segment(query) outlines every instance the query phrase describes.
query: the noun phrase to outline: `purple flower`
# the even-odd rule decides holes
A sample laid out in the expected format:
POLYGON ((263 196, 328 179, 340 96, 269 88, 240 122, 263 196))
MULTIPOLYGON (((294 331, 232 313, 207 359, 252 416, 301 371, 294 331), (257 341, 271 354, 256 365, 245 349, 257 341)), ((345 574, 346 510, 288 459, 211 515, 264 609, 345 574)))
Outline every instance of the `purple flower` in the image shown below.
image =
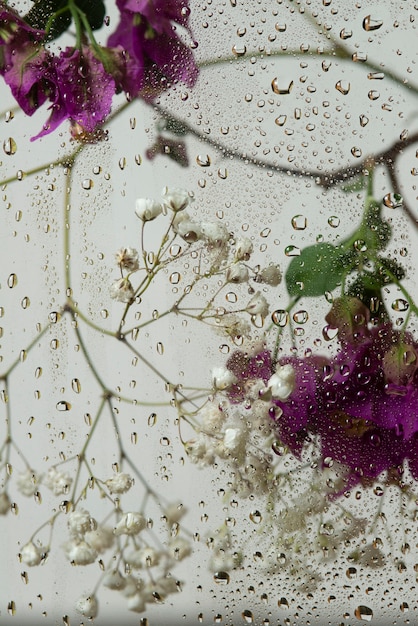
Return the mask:
POLYGON ((187 1, 177 0, 118 0, 117 5, 121 12, 121 18, 116 30, 108 39, 108 45, 114 48, 122 47, 126 54, 127 61, 125 74, 117 86, 131 97, 140 96, 149 99, 153 98, 169 86, 171 82, 180 81, 189 86, 193 86, 197 80, 198 70, 191 51, 178 36, 173 22, 188 29, 189 10, 187 1))
POLYGON ((91 49, 87 46, 83 46, 82 51, 72 48, 67 48, 57 57, 52 57, 51 66, 42 79, 48 78, 52 86, 49 92, 49 98, 52 102, 50 108, 51 114, 43 129, 33 140, 43 136, 55 130, 66 119, 87 133, 93 133, 103 122, 110 112, 112 99, 115 92, 115 82, 113 78, 105 69, 101 61, 95 57, 91 49))

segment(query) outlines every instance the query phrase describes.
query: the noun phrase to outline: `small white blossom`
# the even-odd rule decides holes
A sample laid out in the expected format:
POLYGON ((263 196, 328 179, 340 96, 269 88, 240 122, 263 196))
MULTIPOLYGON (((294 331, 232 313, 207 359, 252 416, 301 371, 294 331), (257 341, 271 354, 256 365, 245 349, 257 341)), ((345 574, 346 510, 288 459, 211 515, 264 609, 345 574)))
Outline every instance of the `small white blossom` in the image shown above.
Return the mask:
POLYGON ((249 278, 249 273, 247 267, 241 263, 237 263, 229 267, 226 271, 226 278, 227 282, 240 283, 247 282, 249 278))
POLYGON ((269 311, 269 305, 265 297, 258 291, 248 303, 245 310, 252 315, 261 315, 263 318, 267 316, 269 311))
POLYGON ((244 429, 238 427, 236 428, 226 428, 224 434, 223 445, 226 450, 231 453, 236 454, 245 450, 246 438, 246 433, 244 429))
POLYGON ((246 238, 242 238, 244 239, 240 239, 236 242, 235 255, 235 259, 239 261, 248 261, 253 251, 253 245, 250 239, 246 238))
POLYGON ((132 487, 133 483, 133 479, 129 474, 123 473, 116 473, 113 477, 107 480, 105 484, 106 484, 111 494, 119 494, 126 493, 132 487))
POLYGON ((180 213, 175 217, 187 217, 187 219, 176 220, 174 226, 174 231, 188 243, 193 243, 198 240, 202 238, 202 233, 200 225, 188 218, 187 214, 180 213))
POLYGON ((223 315, 220 319, 219 331, 233 338, 238 337, 246 337, 250 336, 251 332, 251 327, 248 321, 241 316, 231 313, 223 315))
POLYGON ((102 583, 107 588, 114 590, 120 590, 124 588, 126 584, 126 580, 121 574, 118 570, 107 571, 104 577, 102 583))
POLYGON ((137 271, 139 268, 139 260, 138 251, 133 248, 127 247, 125 248, 121 248, 116 254, 116 260, 117 264, 131 272, 137 271))
POLYGON ((210 244, 220 246, 227 243, 230 237, 230 235, 227 229, 223 224, 212 222, 202 222, 201 225, 201 232, 205 238, 210 244))
POLYGON ((256 279, 255 277, 256 282, 263 283, 267 284, 271 286, 276 286, 280 284, 282 279, 282 274, 280 270, 279 266, 271 264, 265 268, 261 269, 257 274, 256 279))
POLYGON ((37 546, 31 541, 24 545, 21 551, 20 556, 22 562, 31 567, 36 566, 40 564, 45 555, 45 549, 37 546))
POLYGON ((109 289, 110 295, 111 298, 120 302, 127 303, 131 301, 134 296, 134 290, 132 285, 128 278, 120 278, 113 282, 109 289))
POLYGON ((174 522, 178 522, 185 514, 187 511, 186 507, 182 503, 178 502, 169 505, 168 507, 164 509, 164 516, 169 524, 173 524, 174 522))
POLYGON ((98 610, 98 602, 95 596, 94 595, 90 596, 83 596, 78 599, 76 603, 76 610, 84 616, 89 618, 93 618, 97 616, 98 610))
POLYGON ((55 495, 60 495, 68 493, 72 480, 69 476, 58 471, 56 468, 53 467, 49 469, 47 474, 43 482, 55 495))
POLYGON ((161 557, 160 553, 152 547, 145 547, 133 551, 126 556, 126 561, 133 567, 137 569, 152 567, 158 565, 161 557))
POLYGON ((6 515, 10 510, 11 503, 8 494, 5 492, 0 492, 0 515, 6 515))
POLYGON ((214 433, 219 431, 224 423, 225 419, 225 415, 223 411, 220 410, 218 405, 214 403, 208 403, 199 411, 198 416, 203 430, 208 433, 214 433))
POLYGON ((191 554, 192 550, 190 542, 181 537, 177 537, 172 541, 170 542, 169 546, 169 550, 172 557, 176 560, 182 560, 191 554))
POLYGON ((30 469, 26 469, 26 470, 18 474, 16 481, 19 492, 28 497, 33 496, 36 491, 38 490, 38 486, 40 482, 41 478, 37 473, 30 469))
POLYGON ((133 512, 128 512, 122 516, 120 520, 114 529, 114 534, 119 536, 120 535, 135 535, 137 534, 146 527, 146 521, 143 515, 139 513, 133 512))
POLYGON ((292 393, 295 387, 295 372, 293 368, 290 364, 287 364, 282 366, 277 366, 276 372, 269 380, 267 384, 268 388, 271 389, 272 396, 283 401, 287 400, 292 393))
POLYGON ((140 613, 144 612, 146 608, 146 604, 145 600, 143 596, 140 592, 138 592, 128 598, 127 606, 128 610, 130 610, 134 612, 140 613))
POLYGON ((131 575, 125 577, 125 584, 123 588, 122 593, 125 597, 133 597, 136 593, 140 592, 144 589, 145 585, 144 580, 140 578, 137 578, 131 575))
POLYGON ((84 534, 84 540, 95 550, 99 553, 104 552, 112 546, 114 541, 114 537, 113 528, 108 527, 104 526, 100 526, 94 530, 90 530, 84 534))
POLYGON ((215 457, 214 450, 211 444, 209 446, 209 442, 206 437, 201 434, 197 439, 190 440, 185 443, 185 450, 189 457, 192 462, 200 465, 205 466, 213 464, 215 457))
POLYGON ((222 390, 226 389, 232 385, 237 382, 236 376, 229 370, 225 367, 221 366, 222 367, 216 367, 212 369, 212 379, 215 389, 222 390))
POLYGON ((179 590, 176 580, 168 576, 157 579, 154 583, 148 584, 144 590, 144 594, 146 601, 151 602, 155 602, 155 594, 163 598, 168 595, 173 593, 177 593, 179 590))
POLYGON ((95 522, 91 517, 89 512, 83 509, 78 509, 71 512, 68 516, 67 523, 70 533, 74 537, 83 536, 86 532, 92 530, 95 524, 95 522))
POLYGON ((187 208, 191 203, 193 199, 189 194, 187 190, 183 189, 175 188, 171 188, 165 187, 163 190, 163 201, 164 205, 170 209, 175 212, 181 211, 187 208))
POLYGON ((76 565, 87 565, 92 563, 96 560, 97 556, 97 551, 85 541, 72 540, 63 545, 66 556, 70 562, 76 565))
POLYGON ((140 198, 136 200, 136 205, 135 212, 137 216, 144 222, 153 220, 162 213, 162 205, 161 203, 149 198, 140 198))

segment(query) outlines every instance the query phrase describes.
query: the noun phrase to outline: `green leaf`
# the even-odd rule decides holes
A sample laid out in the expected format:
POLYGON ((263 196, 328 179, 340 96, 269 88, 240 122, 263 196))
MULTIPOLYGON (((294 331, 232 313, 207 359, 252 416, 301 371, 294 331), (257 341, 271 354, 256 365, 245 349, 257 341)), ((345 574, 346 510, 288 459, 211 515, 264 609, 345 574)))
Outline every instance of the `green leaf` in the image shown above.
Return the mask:
MULTIPOLYGON (((51 16, 55 13, 65 8, 67 4, 66 0, 38 0, 24 17, 25 21, 34 28, 44 30, 51 16)), ((48 41, 55 39, 68 29, 72 20, 70 11, 67 10, 62 13, 53 21, 48 37, 48 41)))
POLYGON ((348 256, 340 248, 327 243, 320 243, 303 249, 300 255, 292 260, 285 275, 286 285, 289 295, 293 297, 302 296, 317 297, 323 295, 329 291, 333 291, 341 282, 342 276, 352 269, 350 262, 347 267, 348 256))
POLYGON ((104 4, 102 0, 76 0, 76 4, 80 10, 84 12, 91 28, 94 30, 100 29, 103 25, 106 12, 104 4))

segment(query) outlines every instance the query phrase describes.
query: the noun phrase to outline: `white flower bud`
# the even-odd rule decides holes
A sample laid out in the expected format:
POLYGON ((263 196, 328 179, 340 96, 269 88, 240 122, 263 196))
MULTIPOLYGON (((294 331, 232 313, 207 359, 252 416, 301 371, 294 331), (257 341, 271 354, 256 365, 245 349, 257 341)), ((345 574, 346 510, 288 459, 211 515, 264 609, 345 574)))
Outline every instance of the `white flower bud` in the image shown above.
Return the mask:
POLYGON ((113 477, 107 480, 105 484, 106 484, 111 494, 119 494, 126 493, 132 487, 133 483, 133 479, 129 474, 123 473, 116 473, 113 477))
POLYGON ((168 524, 172 524, 179 521, 183 517, 187 511, 186 507, 182 503, 179 502, 168 505, 163 512, 168 524))
POLYGON ((247 282, 249 277, 249 273, 247 267, 240 263, 238 263, 233 265, 226 270, 226 278, 227 282, 240 283, 247 282))
POLYGON ((134 512, 130 512, 123 515, 118 523, 114 529, 114 534, 118 536, 121 535, 135 535, 137 534, 146 527, 146 521, 143 515, 139 513, 134 512))
POLYGON ((28 542, 22 549, 20 555, 22 562, 31 567, 36 566, 40 564, 43 558, 45 553, 45 549, 37 546, 32 542, 28 542))
POLYGON ((82 596, 77 600, 76 605, 76 610, 84 616, 91 619, 96 617, 98 612, 98 602, 95 596, 82 596))
POLYGON ((108 588, 114 590, 120 590, 124 588, 126 584, 126 580, 121 574, 118 570, 107 571, 104 576, 102 584, 108 588))
POLYGON ((213 433, 218 432, 221 428, 225 420, 225 416, 224 412, 219 409, 219 406, 214 403, 209 403, 204 406, 199 412, 199 417, 201 421, 202 427, 203 430, 208 433, 213 433))
POLYGON ((90 531, 95 524, 95 521, 91 517, 89 512, 83 509, 78 509, 71 512, 68 516, 67 523, 70 533, 75 537, 79 536, 83 536, 87 531, 90 531))
POLYGON ((19 474, 16 481, 18 490, 24 495, 28 497, 33 496, 37 490, 41 477, 38 475, 31 469, 27 469, 19 474))
POLYGON ((219 246, 227 243, 230 237, 230 235, 227 229, 223 224, 212 222, 202 222, 201 225, 201 231, 206 240, 211 244, 217 245, 219 246))
POLYGON ((293 368, 289 363, 282 366, 278 365, 276 369, 276 373, 270 378, 267 384, 268 388, 271 389, 272 396, 283 401, 286 401, 292 393, 295 387, 295 372, 293 368))
POLYGON ((149 198, 140 198, 136 200, 136 205, 135 212, 137 216, 144 222, 153 220, 162 213, 162 205, 161 203, 149 198))
POLYGON ((269 266, 263 269, 258 272, 256 278, 255 277, 256 282, 263 283, 267 284, 271 286, 276 286, 280 284, 282 279, 282 273, 277 265, 270 264, 269 266))
POLYGON ((236 454, 241 451, 245 446, 246 432, 241 428, 227 428, 225 430, 223 442, 224 448, 231 453, 236 454))
POLYGON ((258 291, 248 303, 245 310, 252 315, 261 315, 264 319, 268 314, 269 310, 269 306, 267 301, 265 297, 258 291))
POLYGON ((93 563, 96 559, 97 555, 97 551, 85 541, 72 540, 68 542, 64 545, 64 549, 66 556, 70 562, 76 565, 87 565, 93 563))
POLYGON ((72 480, 69 476, 58 471, 56 468, 53 467, 49 469, 47 474, 44 480, 44 484, 56 495, 60 495, 68 493, 72 480))
POLYGON ((114 541, 114 537, 113 528, 108 527, 104 526, 100 526, 96 529, 87 531, 84 536, 85 541, 94 549, 99 553, 103 552, 108 549, 112 546, 114 541))
POLYGON ((171 188, 165 187, 163 190, 163 201, 164 205, 170 209, 175 212, 181 211, 187 208, 191 203, 194 199, 190 196, 187 190, 183 189, 175 188, 171 188))
POLYGON ((221 366, 222 367, 216 367, 212 369, 212 379, 214 387, 219 390, 224 390, 232 385, 237 382, 236 376, 229 370, 225 367, 221 366))
POLYGON ((253 251, 253 245, 250 239, 246 238, 242 238, 244 239, 239 239, 236 243, 235 255, 235 259, 239 261, 248 261, 253 251))
POLYGON ((124 303, 129 303, 134 296, 134 290, 131 283, 128 278, 122 278, 117 280, 111 285, 109 289, 111 298, 124 303))
POLYGON ((172 557, 176 560, 182 560, 191 554, 192 550, 190 542, 181 537, 177 537, 172 541, 170 542, 169 546, 169 550, 172 557))
POLYGON ((137 569, 152 567, 158 565, 161 556, 158 551, 151 547, 145 547, 133 551, 126 556, 126 561, 133 567, 137 569))
POLYGON ((11 503, 8 494, 5 492, 0 492, 0 515, 6 515, 10 510, 11 503))
POLYGON ((145 600, 143 596, 140 592, 137 592, 129 598, 127 604, 128 610, 130 610, 139 613, 144 612, 146 608, 146 605, 145 600))
POLYGON ((133 272, 139 269, 139 258, 137 250, 129 247, 121 248, 116 254, 116 260, 117 264, 131 272, 133 272))

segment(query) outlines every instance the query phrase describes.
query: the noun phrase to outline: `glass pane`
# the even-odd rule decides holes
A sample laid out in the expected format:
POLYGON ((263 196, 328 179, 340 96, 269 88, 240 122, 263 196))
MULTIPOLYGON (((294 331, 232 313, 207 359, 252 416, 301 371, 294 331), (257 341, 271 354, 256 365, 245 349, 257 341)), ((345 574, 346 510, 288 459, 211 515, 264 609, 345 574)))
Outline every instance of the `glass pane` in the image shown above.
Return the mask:
POLYGON ((416 609, 417 544, 414 539, 418 497, 418 345, 416 337, 417 153, 416 5, 404 0, 366 4, 352 0, 274 1, 120 0, 116 2, 40 2, 0 6, 1 137, 0 426, 0 525, 3 535, 0 613, 2 624, 194 624, 405 624, 416 609))

